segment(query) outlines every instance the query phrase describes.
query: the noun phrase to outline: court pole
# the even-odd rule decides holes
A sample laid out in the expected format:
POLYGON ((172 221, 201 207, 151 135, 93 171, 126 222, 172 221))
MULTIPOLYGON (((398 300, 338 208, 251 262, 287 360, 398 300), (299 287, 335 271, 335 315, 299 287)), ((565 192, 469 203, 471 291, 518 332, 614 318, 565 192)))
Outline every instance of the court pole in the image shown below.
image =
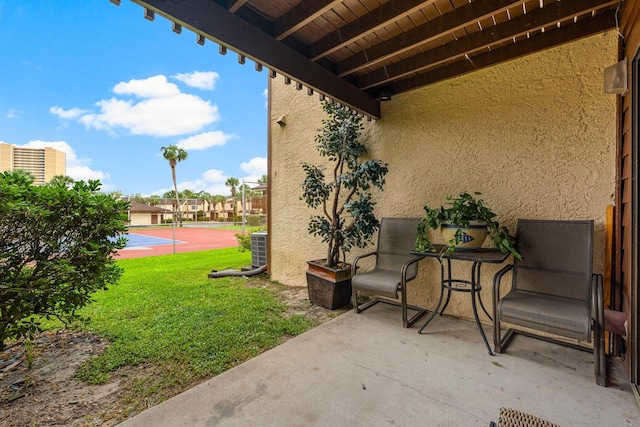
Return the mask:
POLYGON ((175 221, 172 221, 173 227, 172 226, 173 240, 173 254, 177 253, 176 252, 176 230, 175 221))

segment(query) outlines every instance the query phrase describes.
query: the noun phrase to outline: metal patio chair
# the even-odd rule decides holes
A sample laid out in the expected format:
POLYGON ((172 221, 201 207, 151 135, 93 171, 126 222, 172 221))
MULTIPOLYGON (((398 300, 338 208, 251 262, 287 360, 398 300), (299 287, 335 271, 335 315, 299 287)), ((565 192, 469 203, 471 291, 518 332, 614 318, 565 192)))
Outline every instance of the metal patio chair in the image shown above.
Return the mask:
POLYGON ((582 342, 590 342, 593 338, 594 370, 597 384, 605 386, 606 372, 604 348, 604 313, 602 275, 592 273, 593 221, 518 220, 515 248, 522 256, 522 261, 516 260, 498 272, 494 277, 493 304, 494 349, 497 354, 503 352, 509 344, 515 333, 521 334, 584 350, 589 350, 578 343, 551 338, 539 332, 582 342), (512 271, 511 290, 501 298, 501 280, 508 271, 512 271), (512 327, 501 337, 501 322, 507 323, 512 327), (528 330, 515 330, 518 326, 528 330))
POLYGON ((409 254, 414 248, 420 218, 382 218, 378 236, 377 250, 357 257, 352 264, 352 300, 355 313, 359 313, 379 302, 383 302, 401 306, 403 327, 411 327, 427 310, 407 304, 407 284, 417 276, 418 262, 423 256, 409 254), (357 273, 358 263, 361 259, 375 255, 375 267, 369 271, 357 273), (358 305, 358 292, 370 295, 377 296, 362 305, 358 305), (409 309, 417 311, 411 318, 407 317, 409 309), (398 302, 398 292, 401 296, 398 302))

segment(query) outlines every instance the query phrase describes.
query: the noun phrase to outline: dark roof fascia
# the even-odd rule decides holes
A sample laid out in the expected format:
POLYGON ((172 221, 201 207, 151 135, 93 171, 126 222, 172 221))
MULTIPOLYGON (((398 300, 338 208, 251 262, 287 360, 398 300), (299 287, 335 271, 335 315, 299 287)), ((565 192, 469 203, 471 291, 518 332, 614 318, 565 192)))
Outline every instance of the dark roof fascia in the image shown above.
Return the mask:
POLYGON ((246 57, 260 64, 267 64, 271 70, 290 78, 309 88, 341 103, 356 111, 375 119, 380 118, 380 101, 301 54, 284 43, 279 42, 270 35, 260 29, 248 24, 242 19, 211 0, 182 0, 178 1, 158 0, 132 0, 133 2, 201 35, 246 57))

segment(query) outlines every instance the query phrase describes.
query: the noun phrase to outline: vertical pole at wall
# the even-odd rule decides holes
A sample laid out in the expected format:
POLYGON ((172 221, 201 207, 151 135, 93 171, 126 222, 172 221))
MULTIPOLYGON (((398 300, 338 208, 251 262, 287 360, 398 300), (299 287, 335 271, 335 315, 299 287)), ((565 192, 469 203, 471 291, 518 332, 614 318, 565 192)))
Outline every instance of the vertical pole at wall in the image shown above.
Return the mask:
POLYGON ((243 178, 242 183, 242 234, 246 233, 245 232, 245 182, 243 178))

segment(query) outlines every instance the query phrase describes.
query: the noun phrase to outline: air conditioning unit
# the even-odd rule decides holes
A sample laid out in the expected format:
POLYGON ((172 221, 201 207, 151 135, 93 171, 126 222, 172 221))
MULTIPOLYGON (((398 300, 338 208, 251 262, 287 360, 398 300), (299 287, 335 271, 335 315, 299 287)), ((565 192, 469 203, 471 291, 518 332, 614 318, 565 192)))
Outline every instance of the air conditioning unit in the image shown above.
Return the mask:
POLYGON ((258 268, 267 264, 267 232, 255 232, 251 234, 251 241, 252 263, 252 268, 258 268))

